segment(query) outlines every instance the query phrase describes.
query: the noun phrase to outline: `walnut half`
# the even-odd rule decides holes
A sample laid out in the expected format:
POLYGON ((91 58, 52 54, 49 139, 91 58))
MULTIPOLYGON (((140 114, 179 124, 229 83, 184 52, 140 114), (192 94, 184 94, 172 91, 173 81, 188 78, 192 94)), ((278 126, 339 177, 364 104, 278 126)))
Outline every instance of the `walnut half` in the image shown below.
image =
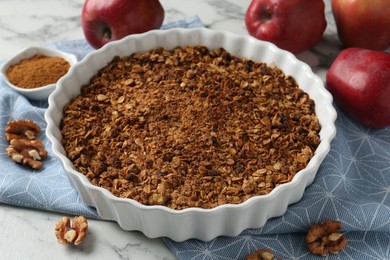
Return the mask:
POLYGON ((31 140, 35 139, 37 135, 38 135, 41 129, 40 128, 36 123, 31 120, 15 120, 17 121, 12 121, 8 122, 5 130, 6 132, 5 136, 8 141, 10 141, 14 139, 24 139, 31 140))
POLYGON ((345 248, 347 244, 347 239, 340 233, 335 232, 343 227, 340 221, 326 220, 319 224, 315 224, 311 226, 306 236, 306 241, 308 244, 308 248, 311 253, 317 255, 326 256, 330 253, 336 254, 340 252, 345 248))
POLYGON ((10 159, 16 163, 24 165, 30 167, 34 169, 38 169, 42 168, 43 164, 41 161, 42 159, 47 157, 49 155, 45 149, 41 139, 36 139, 41 129, 34 121, 30 120, 17 120, 15 121, 9 121, 5 130, 5 135, 6 139, 10 142, 10 146, 6 150, 7 154, 10 159))
POLYGON ((34 169, 40 169, 43 165, 41 161, 42 159, 47 157, 48 154, 43 145, 41 139, 36 140, 18 139, 12 139, 10 142, 10 146, 6 150, 7 154, 9 158, 16 163, 18 163, 30 167, 34 169))
POLYGON ((56 225, 55 232, 58 242, 62 244, 66 244, 70 243, 75 245, 79 245, 86 236, 88 227, 88 223, 86 218, 83 216, 76 216, 71 223, 70 220, 68 217, 63 217, 56 225))
MULTIPOLYGON (((246 260, 273 260, 274 258, 273 252, 271 250, 267 249, 261 249, 249 254, 246 258, 246 260)), ((278 260, 280 259, 279 257, 278 260)))

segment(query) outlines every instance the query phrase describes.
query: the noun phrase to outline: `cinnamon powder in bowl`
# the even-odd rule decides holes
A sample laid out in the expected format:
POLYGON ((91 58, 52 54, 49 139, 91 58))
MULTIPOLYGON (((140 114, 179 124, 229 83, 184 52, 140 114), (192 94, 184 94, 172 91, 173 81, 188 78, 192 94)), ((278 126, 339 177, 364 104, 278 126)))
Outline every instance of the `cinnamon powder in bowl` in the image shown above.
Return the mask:
POLYGON ((26 58, 15 64, 10 66, 7 71, 7 76, 9 81, 14 85, 18 87, 28 89, 37 88, 51 84, 55 83, 58 79, 65 75, 70 67, 70 64, 66 60, 61 57, 51 57, 41 54, 37 54, 30 58, 26 58))
POLYGON ((75 55, 62 52, 57 50, 41 47, 28 47, 17 54, 4 63, 1 69, 1 73, 6 83, 14 90, 30 99, 37 100, 45 100, 54 89, 58 80, 67 73, 70 67, 78 61, 75 55))

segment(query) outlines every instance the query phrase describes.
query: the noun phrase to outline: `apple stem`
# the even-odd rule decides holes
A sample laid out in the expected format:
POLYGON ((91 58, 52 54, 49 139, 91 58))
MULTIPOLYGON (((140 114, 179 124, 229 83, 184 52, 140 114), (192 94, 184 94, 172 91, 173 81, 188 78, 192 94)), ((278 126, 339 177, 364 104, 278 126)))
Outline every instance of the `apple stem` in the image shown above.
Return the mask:
POLYGON ((103 37, 109 39, 113 38, 112 37, 112 31, 107 27, 103 29, 103 37))
POLYGON ((267 20, 267 21, 271 20, 272 16, 272 15, 270 11, 270 7, 268 6, 264 7, 261 7, 260 14, 261 21, 262 20, 267 20))

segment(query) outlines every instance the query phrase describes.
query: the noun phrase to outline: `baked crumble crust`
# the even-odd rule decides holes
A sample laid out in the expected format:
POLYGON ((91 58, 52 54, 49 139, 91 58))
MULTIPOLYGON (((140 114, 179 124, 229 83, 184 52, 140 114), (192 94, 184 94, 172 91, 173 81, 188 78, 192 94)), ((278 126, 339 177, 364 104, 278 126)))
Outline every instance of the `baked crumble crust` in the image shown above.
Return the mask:
POLYGON ((314 108, 314 102, 299 87, 293 78, 284 74, 278 67, 235 57, 222 48, 210 50, 203 46, 189 46, 166 50, 161 48, 124 57, 116 57, 91 78, 90 82, 82 87, 81 94, 64 108, 64 117, 61 124, 62 142, 69 158, 77 170, 88 177, 93 184, 107 189, 117 196, 136 200, 145 205, 164 205, 173 209, 182 209, 190 207, 212 208, 227 203, 237 204, 257 195, 267 194, 277 186, 290 181, 298 171, 306 167, 320 141, 319 133, 320 127, 314 108))

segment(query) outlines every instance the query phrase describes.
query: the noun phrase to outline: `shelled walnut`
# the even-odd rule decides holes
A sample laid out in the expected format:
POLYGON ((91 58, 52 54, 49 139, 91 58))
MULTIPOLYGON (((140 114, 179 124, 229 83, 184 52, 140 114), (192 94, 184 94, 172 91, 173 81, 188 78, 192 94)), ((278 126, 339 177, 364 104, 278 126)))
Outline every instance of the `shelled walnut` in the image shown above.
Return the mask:
MULTIPOLYGON (((261 249, 249 254, 246 258, 246 260, 274 260, 274 256, 272 251, 268 249, 261 249)), ((278 260, 282 259, 280 258, 278 258, 278 260)))
POLYGON ((31 120, 17 120, 15 121, 9 121, 7 124, 5 136, 10 143, 9 147, 6 148, 7 155, 13 162, 21 164, 30 167, 34 169, 38 169, 42 168, 43 164, 41 161, 42 159, 47 157, 48 154, 43 145, 41 139, 36 139, 41 129, 36 123, 31 120))
POLYGON ((319 224, 315 224, 311 226, 306 236, 306 241, 308 244, 308 248, 311 253, 318 255, 325 256, 331 253, 336 254, 340 252, 345 248, 347 244, 347 239, 340 233, 335 232, 343 228, 341 222, 337 221, 330 220, 326 220, 319 224))
POLYGON ((88 223, 87 219, 83 216, 78 216, 74 218, 72 223, 68 217, 64 217, 57 223, 55 228, 55 232, 58 242, 62 244, 66 244, 70 243, 75 245, 79 245, 83 240, 86 237, 88 228, 88 223))
POLYGON ((10 146, 6 148, 7 155, 13 161, 20 164, 30 167, 34 169, 40 169, 43 165, 41 161, 44 158, 46 158, 48 154, 43 145, 40 139, 36 140, 12 139, 10 143, 10 146))
POLYGON ((14 139, 26 139, 31 140, 35 139, 41 130, 40 128, 34 121, 30 120, 18 120, 14 121, 9 121, 7 124, 5 131, 6 131, 5 136, 8 141, 10 141, 14 139))

